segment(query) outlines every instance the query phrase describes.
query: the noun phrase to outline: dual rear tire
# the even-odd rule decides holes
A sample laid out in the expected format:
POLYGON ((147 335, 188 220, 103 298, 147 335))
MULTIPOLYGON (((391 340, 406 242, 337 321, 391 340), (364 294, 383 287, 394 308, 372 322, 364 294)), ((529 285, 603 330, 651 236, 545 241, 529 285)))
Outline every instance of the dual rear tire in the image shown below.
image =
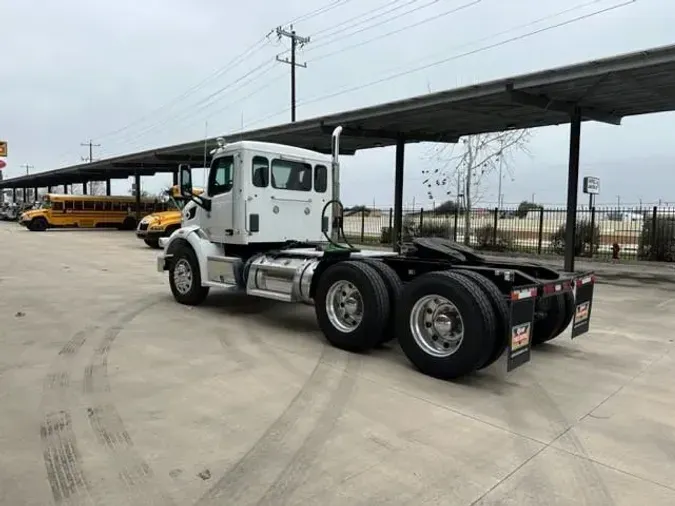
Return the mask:
POLYGON ((351 351, 366 351, 396 337, 409 360, 423 373, 442 379, 454 379, 490 365, 502 355, 507 345, 508 306, 501 292, 492 282, 474 272, 454 271, 432 272, 418 277, 404 286, 392 268, 377 260, 356 260, 339 262, 328 267, 319 279, 315 294, 315 311, 321 330, 332 345, 351 351))

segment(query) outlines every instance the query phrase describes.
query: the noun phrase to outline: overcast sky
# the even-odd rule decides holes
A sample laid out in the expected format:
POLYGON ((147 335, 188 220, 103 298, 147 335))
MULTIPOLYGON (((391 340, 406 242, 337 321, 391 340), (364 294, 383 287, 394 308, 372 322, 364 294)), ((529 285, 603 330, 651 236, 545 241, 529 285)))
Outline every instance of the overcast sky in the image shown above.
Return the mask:
MULTIPOLYGON (((257 128, 289 121, 289 66, 274 61, 289 45, 273 37, 255 46, 272 28, 300 17, 293 25, 300 35, 312 37, 297 57, 309 66, 298 69, 298 120, 349 109, 537 70, 675 42, 675 3, 663 0, 638 0, 616 9, 424 70, 352 91, 356 87, 411 68, 479 48, 625 2, 621 0, 576 1, 506 0, 455 0, 251 0, 244 2, 213 0, 0 0, 3 58, 0 67, 0 139, 10 142, 5 178, 25 173, 20 164, 32 164, 35 172, 78 163, 88 151, 79 144, 94 138, 96 159, 191 140, 247 128, 257 128), (222 67, 251 47, 255 49, 235 65, 222 67), (194 87, 218 70, 214 78, 198 88, 194 87), (385 34, 408 27, 392 36, 385 34)), ((581 174, 601 177, 601 202, 675 201, 675 144, 670 144, 675 118, 671 113, 625 119, 621 127, 587 123, 583 125, 581 174)), ((533 198, 542 203, 557 204, 565 202, 568 126, 534 130, 528 156, 518 156, 513 165, 514 180, 505 177, 503 193, 507 204, 533 198)), ((342 199, 348 204, 392 205, 394 148, 364 151, 343 159, 342 199)), ((407 148, 405 202, 430 205, 419 171, 428 164, 431 145, 418 145, 407 148)), ((483 189, 485 205, 497 200, 497 174, 483 189)), ((171 181, 168 176, 147 178, 143 188, 155 192, 171 181)), ((114 192, 127 192, 129 181, 114 182, 114 192)))

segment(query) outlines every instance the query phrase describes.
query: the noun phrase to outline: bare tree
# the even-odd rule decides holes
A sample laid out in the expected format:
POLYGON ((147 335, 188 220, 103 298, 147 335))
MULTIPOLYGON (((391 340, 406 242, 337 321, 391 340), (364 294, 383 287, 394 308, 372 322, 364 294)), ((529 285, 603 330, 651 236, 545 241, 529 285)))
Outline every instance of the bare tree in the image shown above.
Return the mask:
POLYGON ((106 183, 102 181, 93 181, 89 183, 89 194, 96 196, 102 196, 106 194, 106 183))
POLYGON ((471 233, 471 210, 474 198, 478 202, 482 198, 481 187, 488 177, 497 171, 501 172, 505 170, 513 176, 513 158, 516 153, 528 153, 527 146, 530 139, 529 130, 510 130, 503 132, 479 134, 461 138, 457 145, 444 145, 436 150, 433 157, 440 165, 436 168, 421 171, 427 177, 423 184, 427 186, 429 199, 434 199, 434 188, 444 192, 443 197, 456 194, 457 207, 465 209, 464 243, 468 245, 471 233))

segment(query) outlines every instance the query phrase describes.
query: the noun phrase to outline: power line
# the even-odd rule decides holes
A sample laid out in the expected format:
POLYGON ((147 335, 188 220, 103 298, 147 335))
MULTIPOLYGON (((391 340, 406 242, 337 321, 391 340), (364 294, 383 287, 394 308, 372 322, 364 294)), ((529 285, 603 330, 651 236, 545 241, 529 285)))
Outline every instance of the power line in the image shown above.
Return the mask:
POLYGON ((256 67, 237 79, 220 88, 203 99, 175 115, 173 115, 149 126, 132 136, 136 140, 169 123, 177 121, 182 121, 198 114, 202 111, 207 109, 215 103, 217 97, 227 91, 235 91, 272 70, 274 67, 274 61, 266 61, 256 67), (248 77, 256 73, 267 66, 267 68, 256 76, 243 82, 233 90, 230 89, 248 77))
MULTIPOLYGON (((561 22, 538 29, 469 51, 462 53, 427 64, 415 67, 404 71, 398 72, 382 78, 325 95, 302 101, 298 105, 303 105, 320 101, 356 91, 379 84, 393 80, 401 77, 444 64, 461 58, 479 53, 539 34, 551 30, 558 28, 596 16, 635 3, 636 0, 626 0, 624 2, 561 22)), ((260 123, 277 116, 288 111, 288 109, 284 109, 253 122, 249 126, 260 123)))
MULTIPOLYGON (((115 135, 127 130, 154 117, 165 109, 169 109, 174 105, 180 102, 185 98, 202 88, 208 83, 230 71, 246 59, 259 51, 264 47, 266 42, 273 31, 270 31, 263 37, 259 39, 237 56, 236 56, 225 65, 217 69, 205 78, 164 104, 154 109, 137 119, 121 127, 96 137, 97 140, 115 135)), ((306 20, 317 16, 343 5, 353 0, 335 0, 326 5, 316 9, 300 16, 284 24, 285 25, 302 20, 306 20)))
POLYGON ((308 13, 295 18, 279 26, 285 26, 293 24, 318 16, 336 8, 344 5, 353 0, 335 0, 322 7, 316 9, 308 13))
POLYGON ((338 50, 324 54, 309 60, 308 63, 322 59, 358 47, 362 46, 381 39, 422 25, 442 18, 479 4, 483 0, 473 0, 473 1, 466 3, 454 8, 434 15, 409 25, 406 25, 400 28, 348 46, 341 48, 338 50))
MULTIPOLYGON (((286 75, 285 72, 282 74, 277 74, 277 76, 267 82, 262 86, 255 88, 244 96, 236 100, 226 103, 224 106, 214 110, 210 110, 205 116, 194 117, 192 120, 188 120, 186 116, 185 120, 179 120, 185 125, 193 125, 197 120, 201 121, 212 117, 217 114, 227 111, 236 105, 243 102, 253 96, 275 84, 286 75)), ((138 146, 139 142, 134 142, 143 137, 153 129, 149 129, 149 130, 142 132, 131 141, 132 145, 138 146)), ((233 92, 244 87, 253 81, 256 81, 260 78, 256 77, 244 82, 239 86, 233 90, 233 92)), ((168 119, 154 128, 160 128, 168 124, 168 119)))
MULTIPOLYGON (((392 6, 403 0, 391 0, 380 6, 369 10, 365 12, 347 19, 339 23, 315 32, 310 35, 316 38, 317 35, 326 32, 332 33, 339 30, 342 26, 348 25, 352 23, 352 21, 356 20, 362 17, 392 6)), ((416 2, 420 0, 410 0, 403 5, 407 5, 416 2)))
MULTIPOLYGON (((425 65, 388 76, 369 83, 300 102, 300 106, 351 92, 428 68, 496 47, 546 31, 588 18, 633 2, 633 0, 566 21, 524 34, 484 47, 425 65)), ((472 45, 482 41, 492 39, 500 35, 512 32, 519 29, 537 24, 543 21, 598 3, 604 0, 592 0, 558 12, 544 16, 535 20, 455 47, 455 49, 472 45)), ((207 117, 211 117, 220 112, 230 109, 234 106, 276 83, 279 78, 275 79, 262 86, 257 88, 241 99, 228 103, 225 107, 213 112, 209 113, 207 117)), ((288 111, 288 108, 253 122, 249 126, 254 125, 288 111)), ((249 81, 240 84, 235 90, 247 85, 249 81)), ((314 61, 329 55, 318 56, 314 61)), ((168 123, 165 121, 158 127, 168 123)), ((147 131, 140 135, 146 135, 147 131)))
POLYGON ((275 30, 280 41, 281 37, 288 37, 291 42, 291 55, 290 60, 285 58, 283 59, 278 56, 277 55, 276 60, 283 63, 289 64, 291 69, 291 121, 295 123, 296 113, 296 68, 301 67, 306 68, 306 63, 296 63, 296 50, 298 46, 303 47, 305 44, 310 42, 310 38, 297 35, 291 24, 291 30, 290 32, 279 27, 275 30))
MULTIPOLYGON (((431 0, 424 4, 389 18, 382 19, 378 22, 371 24, 352 32, 345 34, 342 29, 329 33, 328 40, 321 39, 319 44, 315 45, 311 50, 315 50, 321 47, 332 44, 336 41, 340 41, 363 32, 385 24, 433 5, 439 2, 441 0, 431 0), (339 36, 330 38, 333 35, 337 35, 339 36)), ((386 12, 372 16, 350 26, 353 28, 372 20, 381 18, 382 16, 400 9, 420 0, 409 0, 408 2, 393 8, 386 12)))
POLYGON ((268 39, 266 35, 247 48, 245 51, 229 61, 226 65, 222 66, 204 79, 164 104, 150 111, 144 115, 122 127, 98 136, 97 139, 100 139, 112 136, 127 130, 132 127, 144 122, 148 119, 155 117, 165 109, 169 109, 210 82, 214 79, 223 75, 237 66, 245 57, 250 56, 264 47, 264 42, 268 39))

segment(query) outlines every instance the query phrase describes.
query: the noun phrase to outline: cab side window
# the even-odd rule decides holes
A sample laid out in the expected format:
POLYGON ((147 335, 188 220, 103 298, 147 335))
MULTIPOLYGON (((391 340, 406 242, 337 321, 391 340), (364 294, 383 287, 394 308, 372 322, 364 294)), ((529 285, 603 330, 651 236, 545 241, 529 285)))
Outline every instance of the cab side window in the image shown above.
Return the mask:
POLYGON ((211 197, 218 195, 227 193, 231 191, 233 187, 234 157, 232 156, 227 156, 214 160, 209 173, 208 186, 208 195, 211 197))
POLYGON ((260 156, 255 156, 252 161, 252 184, 256 187, 264 188, 268 186, 269 182, 269 163, 267 158, 260 156))
POLYGON ((316 165, 314 169, 314 190, 319 193, 324 193, 327 189, 327 179, 328 181, 327 172, 327 167, 323 165, 316 165))
POLYGON ((274 159, 272 162, 271 175, 271 180, 273 188, 296 191, 311 191, 312 187, 312 167, 310 164, 289 160, 274 159))

